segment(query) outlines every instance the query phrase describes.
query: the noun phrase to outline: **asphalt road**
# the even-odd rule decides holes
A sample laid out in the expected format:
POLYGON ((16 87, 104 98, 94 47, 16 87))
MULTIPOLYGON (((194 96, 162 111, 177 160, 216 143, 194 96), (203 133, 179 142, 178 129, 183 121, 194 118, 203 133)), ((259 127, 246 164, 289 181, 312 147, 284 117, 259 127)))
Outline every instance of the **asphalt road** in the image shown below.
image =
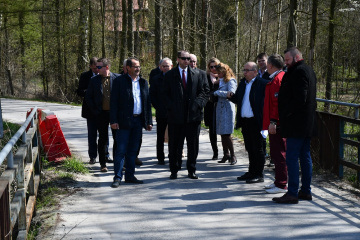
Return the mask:
MULTIPOLYGON (((284 205, 273 203, 271 198, 282 194, 266 194, 263 189, 263 185, 273 182, 273 172, 269 170, 265 172, 265 183, 247 184, 237 181, 236 177, 246 172, 248 160, 242 144, 236 144, 237 165, 221 164, 211 159, 212 153, 206 130, 201 130, 200 149, 197 165, 198 180, 188 179, 186 170, 180 171, 178 180, 169 180, 168 164, 164 166, 157 165, 155 146, 156 140, 156 124, 152 132, 144 132, 140 157, 145 165, 136 168, 136 176, 145 182, 142 186, 123 183, 117 190, 110 187, 113 175, 113 165, 109 164, 110 172, 100 174, 98 163, 91 168, 92 175, 78 179, 78 184, 83 190, 63 200, 58 213, 60 221, 51 234, 43 237, 47 239, 217 239, 360 239, 360 204, 348 191, 344 191, 332 185, 314 181, 312 187, 314 201, 301 201, 295 205, 284 205)), ((3 119, 21 124, 25 119, 26 110, 34 106, 54 111, 58 118, 67 141, 72 151, 87 162, 87 142, 86 121, 80 117, 81 108, 67 105, 2 99, 3 119)), ((220 140, 218 144, 221 150, 220 140)))

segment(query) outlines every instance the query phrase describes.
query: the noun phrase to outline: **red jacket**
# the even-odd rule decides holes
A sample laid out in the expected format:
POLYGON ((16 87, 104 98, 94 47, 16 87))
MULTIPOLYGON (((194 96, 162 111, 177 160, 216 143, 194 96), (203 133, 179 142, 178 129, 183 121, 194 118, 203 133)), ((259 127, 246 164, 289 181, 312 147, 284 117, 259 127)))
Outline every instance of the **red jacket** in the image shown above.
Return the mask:
POLYGON ((265 90, 265 94, 263 112, 263 125, 262 129, 264 130, 268 130, 269 125, 271 120, 272 121, 277 122, 277 125, 279 125, 278 103, 278 94, 283 76, 284 76, 285 72, 281 71, 275 76, 273 80, 268 83, 267 84, 265 90))

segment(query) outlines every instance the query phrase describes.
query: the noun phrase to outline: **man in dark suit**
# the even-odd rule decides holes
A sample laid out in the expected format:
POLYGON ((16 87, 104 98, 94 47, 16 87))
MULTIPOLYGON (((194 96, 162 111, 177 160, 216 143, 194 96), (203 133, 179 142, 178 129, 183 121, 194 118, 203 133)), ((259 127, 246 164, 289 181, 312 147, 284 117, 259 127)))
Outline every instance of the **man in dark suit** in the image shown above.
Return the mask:
MULTIPOLYGON (((107 172, 108 170, 106 166, 106 156, 108 140, 108 134, 110 119, 110 95, 113 82, 115 78, 120 75, 115 73, 110 72, 110 61, 106 58, 101 58, 97 60, 96 66, 99 72, 99 75, 93 77, 90 81, 88 89, 86 92, 85 100, 95 120, 97 132, 99 133, 98 146, 99 161, 101 166, 101 172, 107 172)), ((113 154, 116 150, 116 144, 115 131, 113 131, 113 137, 114 141, 113 146, 113 154)))
POLYGON ((139 180, 134 176, 135 170, 135 160, 139 146, 143 126, 147 131, 152 131, 152 116, 148 85, 147 81, 140 76, 140 65, 138 59, 132 57, 127 60, 126 66, 128 74, 125 74, 115 80, 112 91, 110 116, 111 120, 111 128, 116 130, 116 136, 118 144, 116 154, 114 160, 114 171, 115 175, 111 186, 115 188, 119 187, 123 176, 122 169, 125 161, 126 161, 125 182, 140 184, 144 181, 139 180))
POLYGON ((298 203, 298 199, 307 200, 312 200, 311 189, 310 185, 312 177, 312 161, 310 153, 310 145, 311 137, 316 135, 316 76, 312 68, 304 63, 301 52, 295 47, 285 50, 284 54, 285 63, 288 68, 282 80, 278 96, 279 117, 282 135, 286 138, 286 160, 288 171, 288 192, 281 197, 272 199, 278 203, 298 203), (299 191, 299 158, 301 167, 301 187, 299 191))
POLYGON ((246 183, 253 183, 264 182, 263 173, 265 158, 263 150, 263 138, 261 133, 263 118, 263 108, 265 92, 265 88, 268 81, 257 76, 258 72, 257 66, 255 62, 249 62, 244 65, 243 71, 245 78, 241 80, 235 94, 227 93, 231 101, 237 104, 237 109, 236 118, 237 120, 235 128, 242 127, 242 133, 244 138, 245 148, 248 153, 249 159, 249 170, 243 175, 237 178, 240 181, 246 181, 246 183))
POLYGON ((182 160, 181 151, 186 137, 188 151, 187 162, 188 177, 192 179, 198 179, 196 173, 196 161, 198 153, 199 145, 200 124, 203 117, 203 108, 208 100, 209 92, 209 87, 206 79, 206 75, 202 70, 201 72, 193 69, 188 66, 190 61, 190 54, 186 51, 179 51, 177 60, 178 66, 169 71, 165 75, 164 83, 165 101, 167 107, 168 119, 169 147, 169 158, 171 175, 169 179, 177 179, 177 171, 181 169, 182 160))
POLYGON ((164 140, 166 128, 168 124, 166 107, 164 97, 164 77, 165 73, 169 71, 173 66, 172 60, 168 58, 165 58, 161 60, 160 68, 162 72, 154 77, 152 83, 150 87, 150 94, 151 102, 156 111, 157 133, 157 137, 156 148, 158 163, 160 166, 165 164, 164 158, 165 160, 164 147, 164 140))
POLYGON ((153 78, 162 72, 161 70, 161 66, 160 68, 162 61, 161 59, 159 62, 159 64, 156 68, 152 69, 149 75, 149 82, 150 86, 151 86, 153 78))

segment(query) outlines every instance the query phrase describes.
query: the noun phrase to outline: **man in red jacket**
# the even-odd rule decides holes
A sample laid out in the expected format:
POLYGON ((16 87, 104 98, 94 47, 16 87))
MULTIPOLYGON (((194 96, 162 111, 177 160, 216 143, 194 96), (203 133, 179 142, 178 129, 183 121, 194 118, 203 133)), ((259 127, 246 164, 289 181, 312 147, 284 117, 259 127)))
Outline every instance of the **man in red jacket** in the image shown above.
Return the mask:
POLYGON ((286 139, 281 137, 281 129, 279 125, 278 102, 278 94, 280 87, 282 79, 285 73, 282 70, 284 63, 282 56, 278 54, 274 54, 269 57, 267 63, 267 71, 270 75, 270 82, 266 85, 265 94, 263 113, 263 130, 269 130, 270 150, 270 154, 271 158, 274 163, 275 167, 275 182, 264 186, 266 192, 274 194, 277 193, 283 193, 287 192, 287 177, 286 154, 286 139))

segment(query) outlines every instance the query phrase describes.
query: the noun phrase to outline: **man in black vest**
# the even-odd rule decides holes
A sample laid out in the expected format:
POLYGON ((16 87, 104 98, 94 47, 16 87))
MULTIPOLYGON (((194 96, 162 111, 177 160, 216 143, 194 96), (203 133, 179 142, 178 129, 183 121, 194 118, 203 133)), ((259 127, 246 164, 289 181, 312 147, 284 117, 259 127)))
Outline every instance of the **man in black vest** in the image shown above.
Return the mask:
POLYGON ((169 149, 169 162, 171 174, 169 179, 177 179, 177 172, 181 169, 182 161, 182 151, 185 137, 186 138, 188 151, 187 162, 188 177, 192 179, 198 179, 196 173, 196 160, 198 155, 199 145, 200 124, 203 118, 203 109, 208 99, 209 93, 209 87, 206 78, 206 74, 202 71, 198 71, 189 67, 190 59, 189 51, 179 51, 177 61, 179 65, 166 73, 164 81, 165 101, 167 109, 168 117, 169 149))

